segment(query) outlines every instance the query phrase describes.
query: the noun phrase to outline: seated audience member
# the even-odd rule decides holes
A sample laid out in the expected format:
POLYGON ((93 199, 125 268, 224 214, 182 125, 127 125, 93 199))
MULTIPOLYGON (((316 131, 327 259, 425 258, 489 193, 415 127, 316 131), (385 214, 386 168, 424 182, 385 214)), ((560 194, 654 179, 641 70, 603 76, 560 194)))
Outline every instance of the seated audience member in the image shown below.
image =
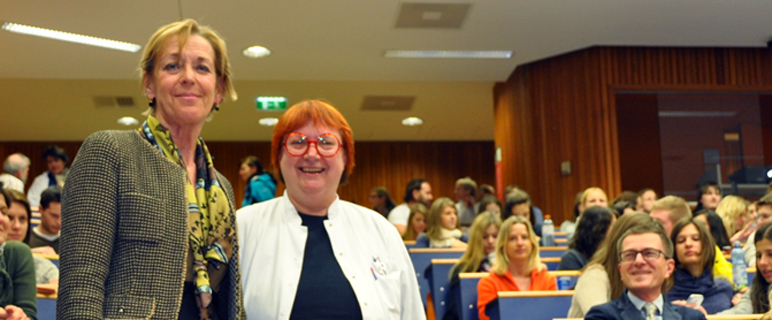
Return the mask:
POLYGON ((750 202, 748 205, 748 210, 747 208, 748 213, 747 218, 748 223, 756 223, 758 219, 758 206, 756 202, 750 202))
POLYGON ((620 201, 612 204, 612 208, 617 217, 621 216, 625 214, 629 214, 634 212, 636 211, 635 207, 636 207, 635 203, 624 201, 620 201))
POLYGON ((599 206, 608 207, 608 199, 606 193, 601 189, 596 187, 592 187, 585 190, 582 194, 579 209, 579 215, 576 223, 568 224, 564 222, 561 226, 560 230, 567 233, 566 234, 569 239, 573 237, 578 221, 580 220, 583 213, 587 208, 594 206, 599 206))
POLYGON ((470 233, 468 246, 465 252, 451 270, 450 275, 451 281, 458 279, 458 274, 464 272, 490 272, 493 264, 496 241, 502 221, 495 213, 486 211, 479 214, 470 227, 470 233))
MULTIPOLYGON (((488 184, 483 184, 481 185, 480 185, 477 191, 477 197, 478 203, 486 196, 496 196, 494 187, 488 184)), ((486 211, 484 210, 479 210, 479 212, 486 211)))
MULTIPOLYGON (((469 245, 465 252, 456 264, 452 268, 449 274, 450 282, 449 289, 452 297, 459 296, 459 273, 478 272, 490 272, 495 258, 495 251, 496 241, 502 221, 498 215, 492 212, 485 211, 478 214, 470 228, 469 245)), ((449 299, 450 301, 446 308, 446 314, 443 318, 444 320, 459 319, 456 303, 455 299, 449 299)))
POLYGON ((459 217, 460 224, 467 226, 473 222, 478 212, 478 208, 476 204, 476 199, 475 195, 477 188, 476 182, 469 177, 457 179, 454 191, 456 197, 457 203, 455 204, 459 217))
POLYGON ((494 213, 500 217, 503 210, 503 207, 499 199, 491 195, 487 195, 481 199, 478 203, 480 208, 480 212, 488 211, 494 213))
POLYGON ((707 227, 712 236, 715 243, 719 249, 719 251, 726 247, 731 247, 732 245, 730 241, 728 235, 721 219, 714 211, 706 209, 702 210, 694 213, 694 217, 699 220, 703 222, 707 227))
MULTIPOLYGON (((761 226, 772 221, 772 193, 768 193, 759 200, 759 201, 755 203, 757 210, 757 214, 758 218, 757 225, 761 226)), ((749 237, 747 242, 743 249, 745 253, 745 260, 748 266, 752 266, 755 265, 756 257, 755 238, 756 232, 754 231, 749 237)))
POLYGON ((675 246, 675 253, 673 257, 675 262, 675 271, 673 275, 674 286, 668 293, 667 297, 670 302, 683 300, 684 305, 690 295, 695 293, 703 295, 704 299, 701 305, 708 314, 714 314, 732 307, 731 300, 733 296, 732 285, 724 280, 714 280, 713 273, 713 265, 716 255, 722 252, 717 251, 711 236, 704 224, 696 218, 687 218, 679 221, 674 225, 671 239, 675 246))
POLYGON ((698 192, 697 196, 698 202, 695 208, 694 212, 697 212, 703 209, 706 209, 715 211, 722 197, 721 190, 717 184, 713 182, 708 182, 702 184, 698 186, 698 192))
POLYGON ((21 153, 15 153, 8 156, 4 162, 3 167, 3 172, 0 176, 0 181, 3 185, 3 188, 15 190, 24 193, 24 186, 28 178, 29 168, 31 164, 30 159, 21 153))
POLYGON ((8 214, 8 205, 12 200, 6 190, 0 189, 0 319, 37 319, 36 310, 36 296, 37 292, 35 278, 35 268, 32 255, 28 246, 18 241, 8 241, 8 232, 10 225, 8 214))
POLYGON ((726 195, 719 203, 715 211, 718 216, 721 217, 727 232, 730 238, 730 243, 734 243, 736 241, 745 242, 754 230, 751 230, 751 223, 746 223, 748 220, 748 202, 740 197, 732 195, 726 195))
POLYGON ((413 179, 407 184, 404 199, 405 203, 398 205, 388 213, 388 219, 397 229, 400 235, 402 235, 406 232, 408 220, 410 213, 410 208, 416 203, 421 203, 428 207, 431 206, 433 198, 431 191, 431 187, 429 183, 423 179, 419 178, 413 179))
POLYGON ((392 199, 387 189, 382 186, 374 187, 371 191, 368 200, 373 210, 379 213, 386 218, 388 217, 388 213, 395 208, 395 204, 392 199))
POLYGON ((657 199, 657 194, 652 188, 646 188, 639 191, 638 195, 641 200, 641 206, 638 210, 648 213, 651 213, 651 208, 653 204, 657 199))
POLYGON ((32 207, 38 207, 40 204, 41 194, 46 188, 54 186, 63 187, 69 172, 68 163, 69 159, 64 149, 57 146, 51 146, 44 151, 42 157, 46 162, 48 170, 35 178, 27 193, 27 197, 32 207))
POLYGON ((415 241, 418 237, 420 235, 426 231, 427 227, 427 213, 428 209, 421 203, 415 203, 411 209, 406 232, 401 238, 406 241, 411 240, 415 241))
POLYGON ((672 258, 673 254, 673 244, 663 229, 660 225, 646 224, 632 227, 624 233, 617 244, 620 258, 618 266, 622 281, 626 290, 620 297, 612 301, 593 307, 585 316, 586 320, 621 319, 681 319, 685 320, 700 319, 706 319, 700 311, 682 306, 672 304, 664 299, 663 292, 667 291, 668 279, 672 274, 675 268, 675 263, 672 258))
MULTIPOLYGON (((535 224, 535 218, 532 212, 532 207, 529 201, 529 196, 523 190, 515 189, 507 195, 504 210, 502 214, 502 219, 506 219, 511 216, 515 215, 523 217, 530 222, 532 226, 535 224)), ((541 230, 534 230, 537 236, 541 236, 541 230)))
POLYGON ((769 298, 770 284, 772 281, 772 223, 766 223, 759 228, 754 239, 754 243, 756 250, 756 264, 757 274, 750 285, 748 291, 744 293, 738 304, 727 310, 718 313, 718 315, 755 314, 767 313, 768 317, 770 310, 770 302, 769 298))
POLYGON ((532 226, 537 235, 537 236, 541 236, 541 229, 543 224, 544 216, 542 211, 538 206, 534 206, 531 198, 527 191, 518 186, 514 185, 511 191, 505 195, 504 199, 506 200, 506 195, 514 191, 518 190, 524 193, 528 201, 530 208, 531 215, 533 215, 532 226))
POLYGON ((277 182, 274 176, 270 173, 264 171, 261 161, 255 156, 248 156, 241 160, 239 174, 242 180, 246 183, 244 197, 242 203, 242 207, 272 199, 276 196, 276 186, 277 182))
MULTIPOLYGON (((673 229, 673 225, 678 221, 682 219, 692 217, 692 213, 688 205, 684 199, 679 197, 670 195, 657 200, 652 206, 651 217, 660 222, 667 235, 671 235, 673 229)), ((714 277, 722 279, 732 283, 732 276, 731 265, 722 254, 718 254, 714 263, 713 270, 714 277)))
POLYGON ((58 255, 59 249, 59 244, 61 224, 61 188, 56 186, 45 189, 42 193, 40 199, 40 208, 41 222, 37 227, 33 228, 30 236, 29 243, 30 247, 34 248, 43 247, 51 247, 58 255))
POLYGON ((488 304, 497 298, 497 293, 501 291, 534 291, 553 290, 557 289, 555 277, 549 274, 545 265, 540 262, 538 241, 529 221, 520 216, 511 216, 502 223, 496 242, 493 270, 478 282, 478 307, 480 320, 488 320, 489 318, 485 313, 485 309, 488 304))
POLYGON ((459 248, 463 249, 467 248, 467 238, 459 228, 459 223, 457 214, 455 204, 450 198, 442 198, 436 199, 428 210, 427 223, 427 231, 416 239, 416 247, 445 248, 459 248))
MULTIPOLYGON (((24 194, 15 190, 5 190, 9 196, 9 199, 12 205, 8 212, 10 227, 8 231, 8 240, 12 240, 22 242, 28 245, 31 232, 31 214, 30 207, 24 194)), ((57 267, 48 259, 33 254, 34 265, 35 263, 36 284, 58 283, 59 271, 57 267)), ((42 253, 54 253, 53 248, 49 247, 35 248, 42 253)))
POLYGON ((618 266, 620 262, 617 244, 624 233, 634 226, 651 224, 658 225, 658 223, 645 213, 637 212, 620 217, 615 223, 606 239, 602 243, 583 270, 581 275, 577 281, 570 309, 567 316, 571 318, 581 318, 594 306, 605 303, 620 297, 624 290, 624 286, 620 279, 620 271, 618 266))
POLYGON ((557 270, 581 270, 588 262, 611 229, 616 219, 616 217, 610 208, 598 206, 587 208, 582 216, 575 233, 569 244, 569 248, 562 257, 557 270))

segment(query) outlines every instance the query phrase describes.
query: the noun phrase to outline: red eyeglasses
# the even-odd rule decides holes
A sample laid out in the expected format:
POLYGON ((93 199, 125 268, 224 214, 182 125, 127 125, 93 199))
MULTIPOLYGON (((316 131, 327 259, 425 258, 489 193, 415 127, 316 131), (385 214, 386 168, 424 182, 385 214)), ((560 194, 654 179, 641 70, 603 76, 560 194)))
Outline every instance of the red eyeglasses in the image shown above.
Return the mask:
POLYGON ((342 146, 337 137, 331 133, 326 133, 313 140, 309 140, 303 133, 293 132, 286 137, 283 143, 286 152, 292 156, 297 157, 303 156, 307 153, 310 144, 314 144, 319 155, 326 158, 330 158, 336 155, 342 146))

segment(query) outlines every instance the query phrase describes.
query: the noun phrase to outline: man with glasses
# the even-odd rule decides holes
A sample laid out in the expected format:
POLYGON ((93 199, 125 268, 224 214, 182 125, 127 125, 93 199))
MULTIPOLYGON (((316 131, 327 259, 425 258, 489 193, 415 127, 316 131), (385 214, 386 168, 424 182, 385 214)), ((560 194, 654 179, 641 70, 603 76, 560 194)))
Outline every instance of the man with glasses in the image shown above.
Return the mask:
POLYGON ((666 281, 675 270, 675 263, 672 258, 674 249, 672 242, 661 227, 646 224, 633 227, 626 232, 617 244, 617 248, 620 253, 620 262, 618 266, 622 280, 627 290, 617 299, 604 304, 593 307, 585 316, 586 320, 603 319, 622 319, 659 320, 680 319, 684 320, 705 319, 704 315, 699 311, 681 306, 673 305, 665 300, 662 293, 667 286, 666 281))

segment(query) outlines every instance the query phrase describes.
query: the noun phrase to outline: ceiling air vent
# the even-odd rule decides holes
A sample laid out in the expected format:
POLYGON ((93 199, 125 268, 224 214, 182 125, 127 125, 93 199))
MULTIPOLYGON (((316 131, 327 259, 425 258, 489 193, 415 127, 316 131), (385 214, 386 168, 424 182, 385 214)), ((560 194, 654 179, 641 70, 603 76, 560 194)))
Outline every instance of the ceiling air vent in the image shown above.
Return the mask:
POLYGON ((368 96, 370 95, 364 97, 361 110, 393 111, 404 111, 411 110, 415 100, 415 96, 368 96))
POLYGON ((399 12, 399 16, 397 17, 396 28, 441 28, 460 29, 472 4, 460 3, 402 3, 399 12))
POLYGON ((94 96, 93 98, 96 108, 135 108, 133 97, 129 96, 94 96))

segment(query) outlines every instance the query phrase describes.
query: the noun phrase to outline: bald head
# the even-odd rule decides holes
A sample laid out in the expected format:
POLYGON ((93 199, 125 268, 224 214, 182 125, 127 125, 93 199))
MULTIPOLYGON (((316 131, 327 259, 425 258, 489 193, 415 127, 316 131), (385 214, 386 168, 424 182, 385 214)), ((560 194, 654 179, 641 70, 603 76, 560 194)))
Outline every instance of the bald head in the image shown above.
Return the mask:
POLYGON ((7 157, 3 165, 3 171, 18 178, 26 183, 29 170, 29 167, 31 163, 28 157, 20 153, 14 153, 7 157))

